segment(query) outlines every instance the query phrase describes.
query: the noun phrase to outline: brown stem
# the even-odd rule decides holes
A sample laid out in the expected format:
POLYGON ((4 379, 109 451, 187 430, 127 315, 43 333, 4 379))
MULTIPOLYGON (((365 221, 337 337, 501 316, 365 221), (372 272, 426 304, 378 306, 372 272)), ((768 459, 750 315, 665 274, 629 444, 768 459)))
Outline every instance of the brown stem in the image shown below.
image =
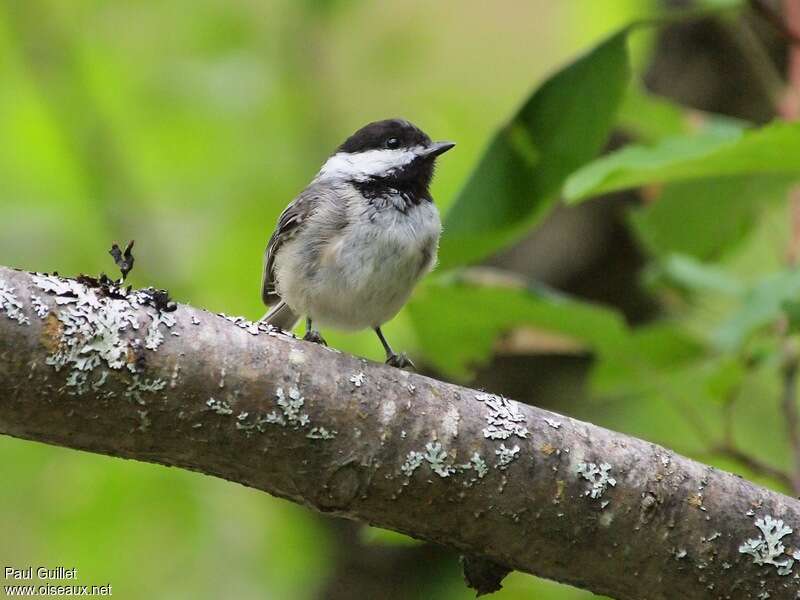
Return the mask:
POLYGON ((734 424, 734 412, 736 401, 739 395, 739 390, 734 390, 728 395, 723 406, 723 425, 722 442, 710 448, 709 453, 715 456, 727 458, 740 464, 754 474, 772 479, 786 489, 794 489, 793 480, 789 473, 771 465, 750 454, 739 447, 735 439, 734 424))
POLYGON ((789 489, 794 489, 794 483, 792 477, 786 472, 760 460, 732 444, 724 443, 712 448, 711 453, 717 456, 727 458, 736 461, 753 473, 757 475, 767 477, 774 480, 781 485, 789 489))
MULTIPOLYGON (((749 0, 749 4, 753 10, 768 22, 783 37, 791 44, 796 45, 800 45, 800 31, 795 22, 788 18, 784 22, 784 18, 765 0, 749 0)), ((795 0, 784 0, 784 5, 787 15, 794 9, 791 4, 797 4, 795 0)))
POLYGON ((787 435, 792 455, 793 464, 791 481, 795 494, 800 494, 800 415, 798 414, 797 395, 798 363, 798 349, 794 340, 788 339, 785 344, 783 369, 782 367, 783 385, 781 408, 784 415, 787 435))
POLYGON ((749 64, 753 76, 756 82, 761 88, 775 110, 780 112, 785 93, 786 86, 782 75, 762 42, 744 18, 740 17, 737 23, 721 23, 727 30, 733 43, 739 47, 741 53, 749 64))
POLYGON ((788 85, 780 106, 780 114, 784 119, 792 121, 800 119, 800 3, 796 0, 784 0, 785 23, 785 29, 794 33, 794 42, 788 49, 789 54, 788 58, 787 77, 788 85))
POLYGON ((800 258, 800 185, 795 185, 788 192, 790 235, 786 256, 786 262, 791 267, 796 267, 800 258))

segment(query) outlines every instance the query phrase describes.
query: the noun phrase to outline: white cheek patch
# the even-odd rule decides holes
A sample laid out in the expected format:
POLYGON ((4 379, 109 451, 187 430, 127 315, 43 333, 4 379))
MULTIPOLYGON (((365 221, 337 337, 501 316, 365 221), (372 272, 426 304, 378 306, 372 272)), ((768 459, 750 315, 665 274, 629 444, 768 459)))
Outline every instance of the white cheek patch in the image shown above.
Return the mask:
POLYGON ((401 168, 414 160, 422 149, 422 147, 399 149, 380 149, 370 150, 358 153, 338 153, 329 158, 317 175, 316 179, 345 179, 357 181, 363 181, 372 177, 386 176, 394 170, 401 168))

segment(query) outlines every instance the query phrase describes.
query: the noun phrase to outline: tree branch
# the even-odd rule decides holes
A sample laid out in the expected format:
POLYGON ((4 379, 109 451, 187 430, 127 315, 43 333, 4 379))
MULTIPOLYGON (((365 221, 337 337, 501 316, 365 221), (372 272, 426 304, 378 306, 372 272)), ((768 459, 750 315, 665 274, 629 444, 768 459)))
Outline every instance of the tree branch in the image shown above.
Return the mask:
POLYGON ((173 313, 157 294, 121 290, 105 281, 37 276, 0 267, 0 432, 17 437, 194 470, 250 486, 319 510, 393 529, 511 567, 622 599, 727 598, 794 598, 798 583, 791 575, 800 571, 787 553, 800 544, 800 532, 787 533, 771 527, 771 518, 782 519, 790 527, 800 527, 800 502, 686 458, 658 446, 586 423, 494 396, 362 360, 270 331, 267 326, 219 316, 181 304, 173 313))

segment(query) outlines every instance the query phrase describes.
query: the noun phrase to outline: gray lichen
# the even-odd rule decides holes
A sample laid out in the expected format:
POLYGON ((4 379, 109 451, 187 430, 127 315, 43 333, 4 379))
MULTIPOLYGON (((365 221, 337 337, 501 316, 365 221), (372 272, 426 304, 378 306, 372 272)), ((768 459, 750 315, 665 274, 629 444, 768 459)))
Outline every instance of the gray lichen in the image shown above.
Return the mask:
POLYGON ((144 410, 137 411, 140 418, 140 423, 137 429, 138 431, 145 432, 148 430, 152 422, 148 415, 150 411, 144 410))
MULTIPOLYGON (((464 481, 464 486, 469 487, 485 477, 489 471, 489 467, 485 461, 478 452, 474 452, 468 462, 461 464, 454 464, 447 452, 439 441, 432 441, 425 445, 424 452, 413 450, 408 453, 404 462, 400 468, 401 472, 409 478, 422 464, 427 463, 433 473, 442 478, 446 478, 458 473, 466 473, 474 471, 475 476, 464 481)), ((520 450, 519 444, 508 448, 502 442, 495 452, 497 457, 496 468, 503 471, 519 456, 520 450)))
POLYGON ((158 319, 154 319, 148 328, 146 337, 145 338, 145 348, 154 351, 156 351, 164 341, 164 334, 158 329, 159 321, 158 319))
POLYGON ((761 531, 762 537, 749 539, 739 547, 739 553, 752 555, 754 564, 761 566, 766 565, 771 565, 775 567, 779 575, 785 576, 791 574, 795 561, 800 559, 800 551, 796 551, 791 557, 785 554, 786 548, 781 539, 792 533, 793 529, 789 527, 781 520, 768 515, 755 521, 755 526, 761 531))
POLYGON ((424 457, 433 472, 443 478, 448 477, 457 471, 452 465, 447 465, 448 455, 439 442, 428 442, 425 447, 426 451, 424 457))
MULTIPOLYGON (((240 316, 232 316, 221 312, 216 314, 240 328, 245 330, 252 335, 256 336, 262 333, 266 333, 271 336, 284 335, 295 337, 290 333, 284 332, 280 329, 270 324, 260 321, 252 321, 240 316)), ((197 323, 192 322, 199 325, 199 320, 197 323)))
POLYGON ((288 397, 284 392, 283 388, 279 387, 276 392, 277 403, 283 414, 285 422, 297 428, 306 426, 310 421, 308 414, 300 412, 304 404, 304 400, 298 388, 294 387, 289 388, 288 397))
POLYGON ((561 426, 561 422, 560 422, 556 420, 545 417, 544 419, 547 424, 554 429, 559 429, 561 426))
POLYGON ((514 435, 520 438, 527 438, 528 431, 525 425, 526 421, 524 415, 520 412, 516 403, 498 395, 482 393, 476 395, 476 399, 486 404, 489 409, 486 419, 488 424, 483 430, 484 437, 488 439, 496 439, 505 440, 514 435))
POLYGON ((714 541, 721 537, 722 533, 717 531, 717 532, 712 533, 710 536, 701 538, 701 541, 709 543, 714 541))
POLYGON ((338 433, 334 430, 330 431, 324 427, 313 427, 306 436, 307 438, 312 439, 316 439, 329 440, 334 438, 338 433))
POLYGON ((33 294, 31 296, 31 302, 33 307, 36 314, 40 319, 44 319, 49 313, 49 307, 45 304, 40 296, 33 294))
POLYGON ((401 466, 401 470, 406 477, 411 477, 416 469, 420 467, 424 459, 423 453, 415 451, 411 451, 407 454, 405 462, 401 466))
POLYGON ((495 450, 495 454, 497 455, 498 459, 495 467, 501 470, 505 470, 519 455, 520 448, 517 444, 511 448, 507 448, 504 444, 501 443, 499 448, 495 450))
POLYGON ((106 369, 102 369, 99 378, 92 383, 92 386, 95 391, 99 390, 105 383, 108 377, 109 371, 106 369))
POLYGON ((614 487, 616 484, 616 480, 610 476, 611 465, 605 462, 598 465, 594 463, 588 463, 580 462, 577 467, 577 473, 590 483, 585 492, 585 495, 595 499, 601 498, 609 486, 614 487))
POLYGON ((16 296, 14 288, 7 284, 4 280, 0 280, 0 312, 4 312, 9 319, 16 321, 22 325, 26 325, 30 324, 30 320, 22 311, 23 306, 16 296))
MULTIPOLYGON (((83 394, 87 389, 86 385, 88 377, 81 375, 102 365, 111 370, 127 369, 134 373, 138 366, 129 358, 142 346, 155 351, 164 340, 159 327, 171 328, 176 322, 170 314, 157 311, 148 305, 152 298, 150 292, 140 290, 126 291, 121 288, 113 288, 112 293, 104 294, 77 281, 50 275, 35 274, 33 278, 35 285, 45 292, 55 295, 55 302, 62 308, 55 314, 60 326, 56 349, 47 357, 46 362, 57 370, 67 368, 71 370, 66 383, 74 389, 71 393, 83 394), (140 318, 136 312, 143 308, 151 320, 147 334, 143 340, 133 334, 140 329, 140 318)), ((143 389, 135 379, 125 394, 141 402, 140 392, 157 390, 143 389)), ((37 314, 44 315, 47 306, 36 296, 34 302, 37 314)))
POLYGON ((431 470, 440 477, 446 478, 458 472, 459 470, 472 468, 472 464, 468 463, 457 467, 449 462, 449 456, 438 440, 426 443, 424 452, 415 451, 413 450, 408 453, 405 460, 400 469, 405 476, 410 478, 413 474, 423 463, 427 463, 431 470))
POLYGON ((137 373, 134 373, 129 384, 124 393, 125 397, 133 400, 142 405, 146 404, 142 395, 144 393, 155 393, 165 388, 167 384, 165 380, 159 378, 149 379, 144 377, 137 373))
POLYGON ((475 470, 478 479, 482 479, 488 473, 489 469, 486 463, 480 455, 479 453, 475 452, 472 456, 468 465, 475 470))
POLYGON ((212 397, 207 400, 206 404, 210 410, 221 416, 227 416, 233 414, 233 410, 228 402, 224 400, 217 400, 212 397))
MULTIPOLYGON (((260 417, 256 417, 254 421, 248 422, 249 413, 240 413, 237 417, 236 428, 250 434, 256 431, 264 433, 266 425, 291 426, 295 429, 301 429, 310 425, 310 418, 308 414, 301 412, 305 401, 298 387, 292 386, 286 393, 283 387, 278 387, 275 393, 278 408, 260 417)), ((311 429, 306 436, 312 439, 330 439, 337 435, 336 431, 329 430, 323 427, 318 426, 311 429)))
POLYGON ((262 419, 263 423, 283 426, 286 427, 286 421, 280 412, 274 410, 269 413, 265 415, 262 419))
MULTIPOLYGON (((278 387, 275 392, 277 408, 261 416, 255 415, 251 421, 249 412, 241 412, 237 415, 235 425, 237 429, 245 432, 248 436, 257 432, 264 433, 268 425, 276 425, 282 427, 290 426, 294 429, 308 429, 306 437, 310 439, 330 440, 339 435, 337 431, 327 427, 316 425, 312 427, 310 416, 301 410, 305 407, 305 399, 297 385, 292 385, 286 390, 282 387, 278 387)), ((233 414, 227 412, 228 407, 227 402, 223 407, 225 414, 233 414)), ((224 386, 221 382, 220 387, 224 386)))
POLYGON ((68 376, 66 380, 67 393, 71 395, 83 395, 89 388, 89 378, 87 373, 82 371, 72 371, 68 376))
POLYGON ((256 419, 252 422, 247 422, 247 420, 249 413, 241 413, 237 417, 236 424, 235 422, 236 429, 244 431, 248 436, 255 432, 264 433, 266 425, 271 424, 277 424, 285 426, 285 421, 277 412, 273 411, 272 413, 256 419))

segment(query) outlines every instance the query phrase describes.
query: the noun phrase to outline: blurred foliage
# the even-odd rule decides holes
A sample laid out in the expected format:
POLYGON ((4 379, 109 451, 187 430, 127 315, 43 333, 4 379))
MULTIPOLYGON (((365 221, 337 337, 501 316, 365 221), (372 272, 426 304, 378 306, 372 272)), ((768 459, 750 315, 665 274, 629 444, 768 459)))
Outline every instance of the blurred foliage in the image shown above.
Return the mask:
POLYGON ((557 73, 542 84, 503 128, 493 138, 446 218, 440 252, 440 267, 446 268, 474 261, 496 251, 523 233, 554 204, 565 177, 594 156, 608 136, 629 78, 628 59, 626 45, 627 31, 616 34, 583 57, 557 73), (587 111, 587 99, 591 99, 592 109, 587 111))
POLYGON ((397 532, 376 527, 365 526, 360 529, 361 541, 366 544, 384 544, 394 546, 413 546, 423 544, 421 541, 397 532))
MULTIPOLYGON (((509 329, 509 324, 537 327, 586 343, 587 350, 596 349, 606 342, 624 337, 624 322, 613 310, 570 299, 553 291, 540 288, 528 289, 515 285, 500 286, 472 285, 467 282, 441 280, 424 287, 415 297, 409 307, 414 326, 426 343, 433 365, 452 378, 466 378, 472 370, 488 360, 495 340, 509 329)), ((561 346, 569 346, 569 340, 561 341, 561 346)))
POLYGON ((711 177, 696 181, 675 183, 664 186, 658 200, 631 214, 631 221, 642 245, 655 256, 663 256, 678 252, 702 260, 714 260, 742 241, 757 223, 759 215, 766 205, 784 203, 791 178, 776 176, 744 175, 727 177, 711 177))
POLYGON ((655 183, 668 183, 724 176, 768 174, 800 175, 800 124, 777 122, 759 129, 747 129, 730 125, 725 127, 711 127, 701 133, 665 138, 653 146, 632 145, 598 159, 570 176, 564 187, 565 198, 573 201, 608 192, 655 183))
MULTIPOLYGON (((753 456, 782 468, 789 462, 778 404, 783 345, 800 324, 800 275, 787 254, 797 237, 790 224, 787 192, 800 174, 800 125, 777 122, 760 127, 724 116, 694 111, 644 91, 638 80, 651 51, 653 19, 665 16, 653 3, 634 0, 576 0, 572 2, 412 2, 189 0, 134 2, 13 0, 0 4, 0 182, 0 263, 34 270, 91 273, 113 269, 106 252, 112 241, 137 240, 133 285, 167 287, 177 299, 231 314, 262 315, 258 287, 263 249, 278 214, 341 139, 369 120, 399 115, 418 123, 434 137, 457 140, 459 149, 443 158, 432 190, 445 219, 440 270, 420 286, 407 309, 386 327, 387 337, 444 376, 468 382, 514 333, 539 353, 592 355, 590 401, 571 408, 574 414, 740 471, 739 465, 706 452, 728 427, 753 456), (626 188, 641 188, 642 202, 627 213, 627 221, 647 259, 642 284, 661 306, 658 318, 633 327, 614 306, 602 306, 475 263, 506 247, 546 220, 562 194, 572 203, 626 188), (612 129, 631 137, 631 144, 597 157, 612 129), (627 27, 648 18, 650 29, 627 27)), ((5 565, 76 565, 83 583, 111 583, 122 598, 315 598, 337 565, 337 540, 323 518, 258 492, 189 473, 0 438, 4 482, 0 495, 0 557, 5 565)), ((515 573, 496 598, 579 599, 592 595, 515 573)), ((427 584, 418 597, 470 598, 455 567, 427 584)), ((378 360, 382 351, 371 333, 348 335, 325 331, 330 344, 378 360)), ((359 543, 409 545, 409 538, 369 527, 359 543)), ((710 10, 731 10, 739 1, 708 0, 710 10)))

